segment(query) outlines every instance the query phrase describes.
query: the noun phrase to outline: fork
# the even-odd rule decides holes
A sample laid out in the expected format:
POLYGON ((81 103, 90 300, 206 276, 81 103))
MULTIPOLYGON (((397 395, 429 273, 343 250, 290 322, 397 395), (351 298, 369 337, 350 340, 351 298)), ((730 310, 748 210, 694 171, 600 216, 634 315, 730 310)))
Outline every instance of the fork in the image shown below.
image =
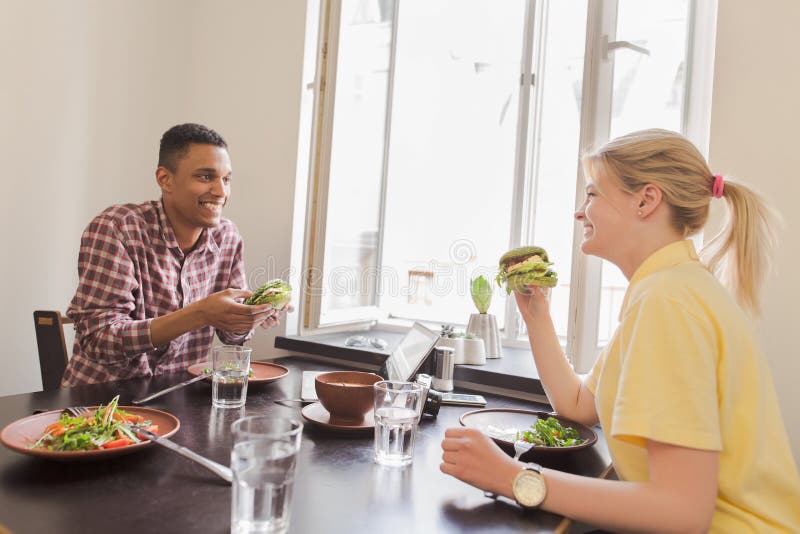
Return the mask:
POLYGON ((516 440, 514 443, 514 447, 515 451, 514 460, 519 460, 520 456, 532 448, 534 444, 521 440, 516 440))
MULTIPOLYGON (((232 483, 232 471, 227 467, 202 456, 197 453, 166 438, 135 425, 125 425, 126 428, 135 434, 167 448, 201 465, 229 483, 232 483)), ((81 416, 91 412, 90 408, 78 406, 65 408, 65 411, 75 417, 81 416)))
POLYGON ((195 452, 168 439, 143 428, 132 425, 125 425, 130 431, 153 442, 163 446, 201 465, 227 482, 232 483, 233 477, 231 469, 227 467, 202 456, 195 452))

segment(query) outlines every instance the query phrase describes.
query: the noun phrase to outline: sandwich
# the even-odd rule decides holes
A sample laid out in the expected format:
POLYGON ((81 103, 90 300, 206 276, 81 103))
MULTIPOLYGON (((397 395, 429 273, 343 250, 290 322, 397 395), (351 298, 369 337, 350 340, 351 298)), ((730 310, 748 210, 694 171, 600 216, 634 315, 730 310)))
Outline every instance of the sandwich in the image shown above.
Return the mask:
POLYGON ((269 304, 276 309, 281 309, 290 302, 292 289, 289 284, 280 279, 274 279, 261 286, 248 298, 244 302, 244 304, 251 305, 256 305, 269 304))
POLYGON ((505 282, 508 295, 513 291, 527 292, 526 287, 530 285, 545 287, 554 287, 557 283, 557 273, 551 270, 547 253, 542 247, 528 246, 510 250, 499 259, 499 272, 495 280, 501 288, 505 282))

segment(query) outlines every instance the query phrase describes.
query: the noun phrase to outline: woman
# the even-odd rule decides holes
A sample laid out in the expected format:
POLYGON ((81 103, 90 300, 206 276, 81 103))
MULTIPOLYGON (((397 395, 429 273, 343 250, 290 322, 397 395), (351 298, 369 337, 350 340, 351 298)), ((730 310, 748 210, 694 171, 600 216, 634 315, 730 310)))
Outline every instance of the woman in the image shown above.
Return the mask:
POLYGON ((622 307, 618 329, 583 383, 564 357, 549 312, 546 296, 540 287, 515 297, 530 337, 535 364, 553 408, 564 417, 589 425, 601 422, 620 481, 592 479, 549 469, 522 470, 523 465, 506 456, 490 439, 474 429, 449 429, 444 438, 442 471, 479 488, 604 528, 652 532, 773 532, 800 531, 800 484, 766 362, 756 345, 752 321, 741 309, 758 314, 758 289, 771 239, 770 213, 760 198, 747 187, 712 174, 700 152, 684 137, 666 130, 646 130, 621 137, 583 158, 587 198, 574 217, 583 225, 582 251, 617 264, 630 282, 622 307), (691 241, 685 239, 704 228, 712 199, 724 198, 730 213, 722 232, 703 250, 704 263, 700 262, 691 241))

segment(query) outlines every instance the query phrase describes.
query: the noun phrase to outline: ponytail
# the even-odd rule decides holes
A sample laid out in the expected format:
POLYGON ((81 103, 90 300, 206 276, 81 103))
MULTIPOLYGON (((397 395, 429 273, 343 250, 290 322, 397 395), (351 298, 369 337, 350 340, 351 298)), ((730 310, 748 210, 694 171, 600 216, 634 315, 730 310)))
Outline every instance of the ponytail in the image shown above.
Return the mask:
POLYGON ((701 259, 708 267, 732 293, 741 306, 755 316, 760 316, 759 292, 768 269, 769 259, 777 243, 776 228, 779 217, 765 202, 759 195, 749 188, 737 182, 725 180, 723 196, 727 205, 727 213, 721 231, 703 247, 700 253, 701 259))

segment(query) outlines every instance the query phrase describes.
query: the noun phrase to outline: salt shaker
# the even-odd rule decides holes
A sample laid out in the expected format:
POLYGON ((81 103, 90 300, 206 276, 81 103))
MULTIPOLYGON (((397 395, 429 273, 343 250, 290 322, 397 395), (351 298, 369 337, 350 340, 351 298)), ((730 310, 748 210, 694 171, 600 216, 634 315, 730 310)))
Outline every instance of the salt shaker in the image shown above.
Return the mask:
POLYGON ((434 368, 434 374, 432 378, 432 386, 436 391, 449 392, 453 390, 454 356, 455 352, 453 348, 449 347, 435 347, 433 352, 434 368))

